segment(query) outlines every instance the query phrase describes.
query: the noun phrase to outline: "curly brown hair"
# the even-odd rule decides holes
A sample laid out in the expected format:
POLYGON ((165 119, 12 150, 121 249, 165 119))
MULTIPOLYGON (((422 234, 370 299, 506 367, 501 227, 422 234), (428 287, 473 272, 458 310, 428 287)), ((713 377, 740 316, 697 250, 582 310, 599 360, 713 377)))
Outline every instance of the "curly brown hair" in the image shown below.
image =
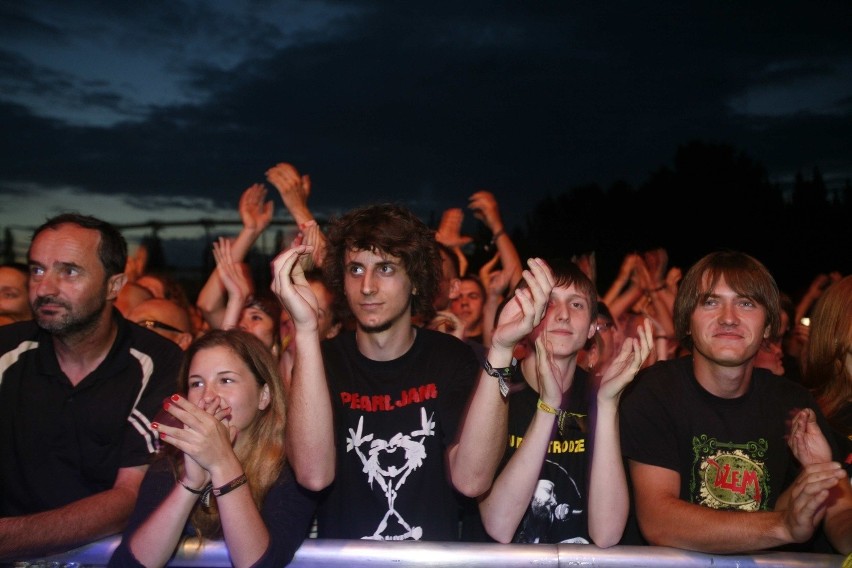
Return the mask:
POLYGON ((352 315, 344 294, 345 256, 348 251, 367 250, 399 258, 412 284, 412 315, 421 317, 427 321, 434 317, 433 301, 439 291, 439 285, 442 274, 442 263, 434 232, 410 210, 400 205, 389 203, 382 203, 359 207, 331 220, 327 230, 328 246, 326 259, 323 266, 328 284, 335 296, 335 309, 347 319, 352 315))

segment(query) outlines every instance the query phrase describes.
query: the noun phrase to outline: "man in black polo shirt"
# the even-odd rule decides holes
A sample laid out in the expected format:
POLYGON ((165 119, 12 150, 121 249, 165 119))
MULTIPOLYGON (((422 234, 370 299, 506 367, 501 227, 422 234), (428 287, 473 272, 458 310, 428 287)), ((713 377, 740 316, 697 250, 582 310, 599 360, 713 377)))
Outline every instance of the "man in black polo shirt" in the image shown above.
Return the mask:
POLYGON ((135 504, 138 488, 158 443, 149 423, 164 398, 174 393, 182 352, 175 344, 123 318, 113 304, 125 280, 126 241, 114 227, 96 218, 75 214, 61 214, 36 229, 29 250, 29 299, 36 319, 0 327, 0 560, 22 559, 62 551, 120 532, 135 504))

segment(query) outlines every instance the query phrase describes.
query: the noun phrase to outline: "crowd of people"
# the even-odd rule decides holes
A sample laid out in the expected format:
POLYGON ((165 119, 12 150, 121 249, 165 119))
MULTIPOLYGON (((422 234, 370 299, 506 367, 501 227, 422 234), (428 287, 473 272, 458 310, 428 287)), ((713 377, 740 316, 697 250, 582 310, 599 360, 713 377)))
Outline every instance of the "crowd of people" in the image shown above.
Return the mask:
POLYGON ((147 270, 144 249, 129 257, 125 239, 112 225, 88 214, 64 213, 48 219, 32 236, 26 263, 0 268, 0 562, 45 556, 120 533, 110 566, 164 566, 185 537, 224 540, 233 566, 286 566, 306 538, 667 546, 719 554, 775 550, 852 554, 852 275, 818 274, 806 294, 795 303, 758 259, 738 250, 711 251, 689 268, 670 266, 664 248, 627 254, 608 288, 597 282, 594 256, 521 259, 502 221, 497 200, 488 190, 472 193, 466 208, 491 234, 492 259, 474 267, 465 251, 471 238, 462 234, 463 208, 448 209, 435 229, 399 203, 376 203, 353 208, 320 226, 308 206, 312 182, 291 164, 279 163, 238 197, 241 231, 210 244, 217 265, 194 299, 168 274, 147 270), (268 187, 275 189, 300 231, 271 262, 271 286, 259 286, 244 261, 274 216, 268 187))

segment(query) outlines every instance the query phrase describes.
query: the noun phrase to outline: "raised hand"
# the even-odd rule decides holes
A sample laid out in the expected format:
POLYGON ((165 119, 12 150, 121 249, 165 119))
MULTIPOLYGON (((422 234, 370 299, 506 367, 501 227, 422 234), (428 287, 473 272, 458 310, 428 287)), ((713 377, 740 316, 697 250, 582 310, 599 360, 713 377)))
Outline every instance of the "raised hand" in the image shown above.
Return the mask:
POLYGON ((598 400, 617 402, 624 389, 633 379, 654 348, 653 332, 651 322, 646 318, 637 329, 637 337, 626 337, 618 354, 607 368, 600 382, 598 394, 598 400))
POLYGON ((302 235, 302 240, 300 244, 304 244, 313 247, 312 254, 301 257, 300 261, 305 271, 307 271, 315 267, 322 267, 327 251, 327 240, 316 221, 312 220, 300 225, 300 231, 302 235))
POLYGON ((514 296, 504 306, 492 336, 492 345, 498 345, 507 349, 511 349, 534 329, 543 318, 554 283, 553 273, 543 259, 533 258, 528 261, 529 269, 523 271, 522 276, 528 286, 516 289, 514 296))
POLYGON ((433 319, 429 323, 427 327, 430 329, 450 334, 460 339, 464 339, 465 325, 463 321, 459 318, 450 310, 442 310, 437 312, 433 319))
POLYGON ((221 329, 230 329, 237 326, 246 300, 252 292, 253 287, 238 263, 234 262, 232 255, 232 244, 230 240, 221 236, 213 245, 213 252, 217 265, 217 273, 227 293, 227 304, 220 325, 221 329))
POLYGON ((788 445, 796 458, 803 467, 812 464, 830 462, 832 458, 831 448, 824 434, 818 425, 815 412, 810 407, 797 411, 791 421, 790 432, 788 438, 788 445))
POLYGON ((288 163, 279 163, 266 171, 266 178, 278 191, 285 205, 299 226, 313 219, 307 205, 308 200, 311 190, 311 182, 308 175, 300 175, 294 166, 288 163))
POLYGON ((464 215, 461 208, 449 208, 443 212, 440 224, 435 236, 438 242, 450 248, 460 247, 472 241, 472 237, 461 235, 461 228, 464 215))
POLYGON ((302 257, 312 253, 313 247, 302 244, 287 249, 276 256, 272 262, 273 279, 270 288, 282 303, 290 315, 296 329, 318 329, 318 301, 306 278, 301 261, 302 257))
POLYGON ((476 218, 481 221, 494 233, 503 229, 503 223, 501 218, 497 201, 493 194, 488 191, 482 190, 476 192, 470 196, 468 206, 476 218))
POLYGON ((269 226, 273 215, 274 205, 272 201, 265 201, 267 190, 263 184, 256 183, 245 190, 242 194, 239 203, 239 211, 241 219, 245 228, 259 234, 269 226))

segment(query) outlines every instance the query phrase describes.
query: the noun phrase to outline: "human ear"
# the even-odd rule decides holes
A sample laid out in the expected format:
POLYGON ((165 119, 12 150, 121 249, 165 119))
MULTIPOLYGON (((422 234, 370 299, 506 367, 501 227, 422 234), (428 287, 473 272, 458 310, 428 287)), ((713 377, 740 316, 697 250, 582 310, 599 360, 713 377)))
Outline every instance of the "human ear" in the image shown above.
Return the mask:
POLYGON ((264 384, 261 389, 260 398, 258 405, 258 410, 264 410, 269 405, 270 401, 270 392, 268 384, 264 384))
POLYGON ((127 282, 127 275, 124 273, 120 273, 112 276, 109 278, 108 287, 107 300, 115 300, 117 297, 120 291, 127 282))

